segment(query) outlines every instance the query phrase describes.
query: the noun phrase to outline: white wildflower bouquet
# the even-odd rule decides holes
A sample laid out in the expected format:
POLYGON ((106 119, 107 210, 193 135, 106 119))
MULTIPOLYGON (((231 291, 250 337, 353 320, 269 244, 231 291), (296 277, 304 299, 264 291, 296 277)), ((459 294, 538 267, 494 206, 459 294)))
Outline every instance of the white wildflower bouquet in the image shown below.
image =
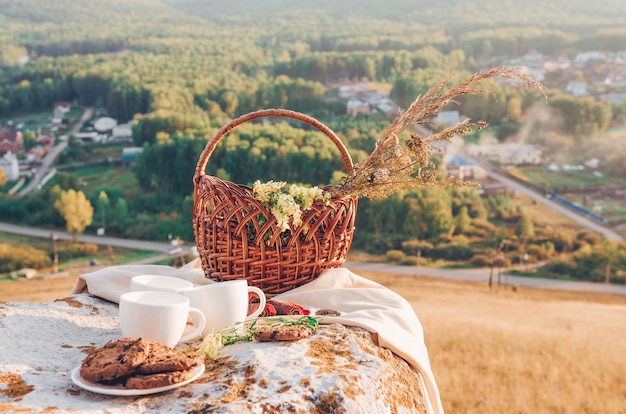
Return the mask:
POLYGON ((316 186, 309 188, 292 184, 287 189, 287 183, 282 181, 269 181, 263 184, 258 180, 254 183, 253 190, 253 194, 254 198, 263 203, 270 211, 277 221, 277 225, 283 232, 289 229, 289 225, 296 227, 302 225, 302 216, 303 212, 308 211, 316 200, 323 200, 327 206, 330 201, 330 193, 324 193, 323 190, 316 186))

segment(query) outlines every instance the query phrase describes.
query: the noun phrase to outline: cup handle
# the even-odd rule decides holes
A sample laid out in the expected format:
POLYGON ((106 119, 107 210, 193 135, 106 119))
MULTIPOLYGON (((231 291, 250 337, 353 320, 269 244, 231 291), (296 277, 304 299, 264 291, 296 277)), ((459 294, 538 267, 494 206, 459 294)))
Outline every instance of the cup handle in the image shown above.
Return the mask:
POLYGON ((203 313, 198 309, 190 306, 189 311, 189 315, 194 324, 194 329, 190 334, 184 335, 180 338, 179 342, 187 342, 192 340, 201 335, 201 334, 205 327, 206 323, 206 319, 203 313))
POLYGON ((246 317, 246 321, 257 317, 264 311, 266 303, 266 297, 264 293, 261 289, 258 288, 253 286, 248 286, 248 292, 252 292, 257 294, 260 300, 260 302, 258 308, 251 314, 246 317))

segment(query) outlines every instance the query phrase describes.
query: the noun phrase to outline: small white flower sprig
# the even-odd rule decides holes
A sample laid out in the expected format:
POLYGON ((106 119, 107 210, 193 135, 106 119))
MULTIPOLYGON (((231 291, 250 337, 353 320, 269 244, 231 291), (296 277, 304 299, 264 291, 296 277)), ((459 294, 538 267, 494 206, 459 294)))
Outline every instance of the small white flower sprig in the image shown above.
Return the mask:
POLYGON ((270 211, 277 221, 278 226, 282 232, 288 229, 290 223, 295 227, 302 225, 302 213, 311 209, 311 207, 316 200, 322 200, 327 206, 330 202, 331 195, 316 186, 309 188, 292 184, 285 192, 286 182, 278 181, 269 181, 263 184, 258 180, 254 183, 253 190, 253 194, 254 198, 264 204, 270 211))

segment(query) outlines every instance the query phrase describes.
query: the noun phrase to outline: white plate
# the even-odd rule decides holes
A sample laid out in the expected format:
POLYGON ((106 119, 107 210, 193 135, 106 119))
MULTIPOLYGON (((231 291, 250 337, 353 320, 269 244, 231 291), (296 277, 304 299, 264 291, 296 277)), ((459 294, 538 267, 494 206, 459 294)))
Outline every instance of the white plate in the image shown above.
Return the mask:
POLYGON ((80 377, 80 365, 71 372, 71 380, 78 386, 84 389, 95 393, 119 396, 132 396, 145 395, 162 392, 177 388, 185 385, 199 378, 205 372, 205 364, 202 364, 194 368, 194 374, 192 378, 178 383, 166 386, 146 389, 127 389, 120 385, 105 385, 88 381, 80 377))

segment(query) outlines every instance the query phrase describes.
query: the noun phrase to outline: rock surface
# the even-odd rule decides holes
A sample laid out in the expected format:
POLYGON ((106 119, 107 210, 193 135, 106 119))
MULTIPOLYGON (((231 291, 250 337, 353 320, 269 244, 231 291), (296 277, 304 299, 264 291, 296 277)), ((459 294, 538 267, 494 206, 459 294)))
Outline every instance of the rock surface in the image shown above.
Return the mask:
MULTIPOLYGON (((163 393, 141 396, 112 396, 93 393, 74 385, 70 378, 71 371, 81 363, 89 351, 121 336, 116 304, 85 294, 78 294, 53 303, 8 302, 0 303, 0 399, 0 412, 101 413, 145 413, 149 412, 192 413, 425 413, 422 378, 412 367, 387 349, 378 346, 369 331, 337 324, 324 325, 309 338, 291 342, 248 342, 227 346, 220 350, 217 361, 207 361, 205 374, 192 383, 163 393)), ((196 346, 199 342, 178 347, 196 346)))

